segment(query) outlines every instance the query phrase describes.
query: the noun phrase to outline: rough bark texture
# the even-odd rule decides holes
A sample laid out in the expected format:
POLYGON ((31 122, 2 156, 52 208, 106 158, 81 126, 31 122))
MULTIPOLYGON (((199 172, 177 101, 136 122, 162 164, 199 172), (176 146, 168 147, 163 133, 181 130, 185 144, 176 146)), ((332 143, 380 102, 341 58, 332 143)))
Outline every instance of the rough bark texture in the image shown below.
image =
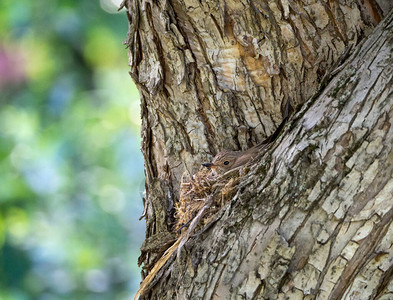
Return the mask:
MULTIPOLYGON (((392 21, 391 17, 353 56, 317 99, 309 100, 291 121, 287 131, 239 186, 237 196, 223 209, 217 223, 185 245, 179 263, 170 261, 158 276, 148 297, 159 299, 240 299, 339 299, 345 296, 349 299, 392 299, 393 250, 393 194, 393 130, 389 121, 393 118, 392 79, 392 21)), ((294 107, 304 103, 315 94, 322 80, 346 58, 348 53, 392 5, 386 1, 207 1, 129 1, 130 31, 127 43, 130 48, 131 74, 141 92, 143 126, 143 151, 146 163, 146 202, 147 238, 142 249, 141 259, 149 269, 171 240, 171 209, 178 196, 178 187, 183 171, 194 173, 200 164, 222 149, 246 149, 271 134, 281 121, 281 109, 288 100, 294 107)))

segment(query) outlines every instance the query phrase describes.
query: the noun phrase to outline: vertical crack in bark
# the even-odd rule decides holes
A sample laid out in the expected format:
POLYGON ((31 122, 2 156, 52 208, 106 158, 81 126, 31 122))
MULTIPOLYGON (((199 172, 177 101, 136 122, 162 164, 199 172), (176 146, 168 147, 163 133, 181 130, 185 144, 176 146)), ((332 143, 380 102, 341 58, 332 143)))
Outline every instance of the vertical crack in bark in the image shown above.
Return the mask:
MULTIPOLYGON (((336 21, 337 19, 330 8, 328 3, 324 3, 326 2, 324 1, 319 2, 322 4, 325 9, 326 13, 328 14, 329 18, 333 25, 333 27, 336 33, 339 37, 345 44, 345 46, 348 46, 348 37, 346 36, 346 32, 347 30, 345 22, 338 22, 336 21), (344 30, 340 30, 340 25, 339 27, 338 23, 345 28, 342 29, 344 30)), ((343 14, 341 10, 337 7, 336 6, 336 11, 343 19, 343 14)), ((338 5, 338 2, 329 2, 333 5, 338 5)))
POLYGON ((161 70, 159 81, 155 83, 151 90, 149 90, 149 92, 151 96, 155 96, 160 89, 162 89, 164 83, 166 82, 165 73, 166 72, 162 71, 166 67, 162 45, 160 40, 159 35, 156 30, 154 25, 152 9, 150 6, 155 5, 148 2, 146 4, 146 14, 145 14, 151 33, 152 33, 153 41, 152 41, 155 46, 155 50, 157 51, 157 55, 156 57, 159 62, 159 63, 161 70))
POLYGON ((210 16, 212 19, 220 34, 221 40, 224 40, 224 35, 223 30, 219 24, 217 20, 213 14, 210 14, 210 16))
POLYGON ((152 134, 151 125, 149 121, 147 109, 147 104, 142 93, 141 108, 141 114, 147 116, 143 120, 143 124, 141 130, 143 132, 142 136, 143 136, 142 148, 145 161, 149 162, 145 168, 145 172, 146 178, 148 183, 151 183, 155 177, 157 177, 158 173, 157 168, 157 164, 153 163, 154 161, 152 150, 154 149, 152 146, 152 134))

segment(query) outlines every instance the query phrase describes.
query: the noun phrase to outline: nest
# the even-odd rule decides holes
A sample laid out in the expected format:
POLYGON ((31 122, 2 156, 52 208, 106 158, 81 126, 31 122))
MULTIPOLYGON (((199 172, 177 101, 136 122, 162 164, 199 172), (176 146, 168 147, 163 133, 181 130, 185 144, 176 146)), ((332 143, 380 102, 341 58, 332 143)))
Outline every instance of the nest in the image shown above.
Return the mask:
POLYGON ((139 296, 144 294, 151 288, 151 283, 161 269, 175 251, 179 254, 183 246, 195 230, 209 224, 221 207, 227 203, 234 196, 242 174, 244 174, 244 166, 242 169, 238 168, 219 176, 214 176, 211 170, 205 168, 190 177, 183 176, 180 191, 180 201, 175 205, 176 211, 175 215, 176 219, 175 229, 179 235, 176 242, 166 250, 164 254, 155 264, 146 278, 142 282, 134 300, 139 298, 139 296))
POLYGON ((214 176, 213 172, 207 168, 204 168, 192 176, 186 176, 183 174, 180 190, 180 197, 179 202, 175 204, 176 211, 175 216, 176 220, 175 231, 180 232, 189 225, 202 209, 206 209, 203 216, 199 222, 198 226, 201 227, 209 223, 222 206, 226 204, 234 195, 236 191, 236 188, 241 178, 239 169, 232 170, 220 176, 214 176))

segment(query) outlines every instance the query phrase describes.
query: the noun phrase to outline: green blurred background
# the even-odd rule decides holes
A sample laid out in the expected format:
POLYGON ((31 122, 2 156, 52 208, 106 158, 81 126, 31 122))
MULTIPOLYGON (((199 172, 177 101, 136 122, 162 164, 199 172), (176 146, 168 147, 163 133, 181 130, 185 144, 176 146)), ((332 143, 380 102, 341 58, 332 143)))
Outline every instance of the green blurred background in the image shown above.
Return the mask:
POLYGON ((120 1, 110 0, 16 0, 0 0, 0 300, 29 299, 130 299, 137 290, 140 280, 140 273, 136 263, 144 233, 144 223, 137 220, 142 213, 143 161, 140 151, 140 128, 139 95, 129 76, 127 52, 122 42, 126 37, 128 26, 125 12, 116 12, 120 1))

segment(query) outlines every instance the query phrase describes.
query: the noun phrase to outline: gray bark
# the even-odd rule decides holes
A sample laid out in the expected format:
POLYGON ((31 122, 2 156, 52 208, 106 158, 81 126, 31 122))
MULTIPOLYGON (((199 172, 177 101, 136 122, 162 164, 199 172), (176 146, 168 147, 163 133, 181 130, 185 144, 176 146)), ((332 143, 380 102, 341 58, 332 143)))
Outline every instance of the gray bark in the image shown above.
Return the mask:
POLYGON ((393 224, 393 154, 392 150, 393 134, 390 122, 393 116, 392 59, 393 22, 391 17, 360 46, 355 47, 392 4, 381 1, 377 10, 375 1, 363 1, 375 8, 367 10, 356 1, 322 1, 228 1, 224 2, 206 1, 127 1, 130 14, 130 34, 127 42, 130 47, 131 73, 141 92, 143 127, 143 151, 146 163, 147 197, 146 201, 147 237, 142 249, 141 261, 150 269, 175 237, 171 230, 173 214, 170 207, 178 200, 179 184, 183 172, 194 173, 200 164, 224 148, 233 150, 246 149, 271 134, 281 121, 281 107, 289 100, 294 107, 302 104, 301 110, 293 117, 278 141, 242 179, 235 197, 220 212, 214 224, 195 235, 185 246, 177 262, 172 257, 157 275, 145 297, 155 299, 310 299, 391 299, 393 295, 393 224), (350 60, 345 56, 355 48, 350 60), (335 70, 344 60, 345 64, 335 70))

